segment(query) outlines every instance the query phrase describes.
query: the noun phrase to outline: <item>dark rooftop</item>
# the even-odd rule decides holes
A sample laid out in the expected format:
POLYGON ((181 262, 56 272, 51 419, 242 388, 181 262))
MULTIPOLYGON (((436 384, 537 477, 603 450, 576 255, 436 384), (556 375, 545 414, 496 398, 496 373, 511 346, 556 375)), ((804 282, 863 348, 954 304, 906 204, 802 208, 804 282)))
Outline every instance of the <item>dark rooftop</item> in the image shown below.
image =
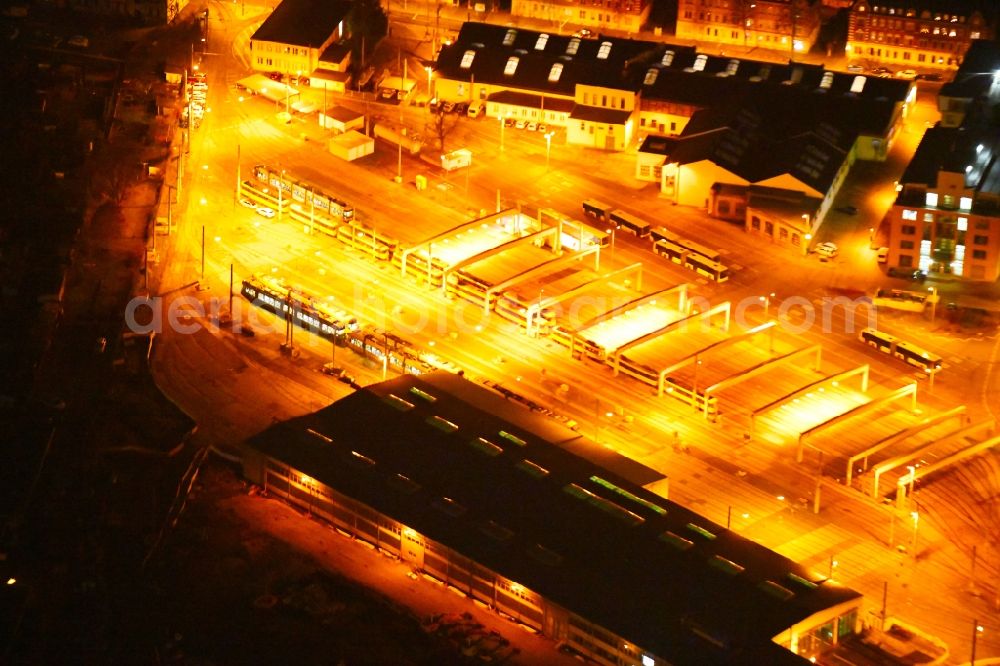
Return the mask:
POLYGON ((251 41, 264 41, 310 47, 318 47, 334 34, 339 23, 346 18, 351 8, 351 3, 344 0, 282 0, 264 22, 251 37, 251 41))
POLYGON ((905 188, 900 194, 900 202, 923 206, 923 201, 915 201, 906 190, 906 185, 922 185, 932 188, 937 187, 938 175, 941 171, 965 175, 965 186, 975 191, 992 195, 1000 195, 1000 165, 997 158, 1000 153, 1000 132, 996 126, 949 128, 936 126, 927 130, 899 181, 905 188))
POLYGON ((400 377, 361 390, 316 413, 273 426, 250 441, 251 446, 492 569, 655 654, 676 663, 802 663, 800 659, 771 641, 773 637, 818 611, 860 596, 781 556, 566 450, 579 448, 582 437, 549 418, 527 410, 474 383, 446 372, 400 377))
POLYGON ((939 96, 963 99, 974 99, 982 97, 997 99, 996 73, 1000 71, 1000 43, 984 40, 975 40, 971 44, 951 82, 944 84, 941 88, 939 96))

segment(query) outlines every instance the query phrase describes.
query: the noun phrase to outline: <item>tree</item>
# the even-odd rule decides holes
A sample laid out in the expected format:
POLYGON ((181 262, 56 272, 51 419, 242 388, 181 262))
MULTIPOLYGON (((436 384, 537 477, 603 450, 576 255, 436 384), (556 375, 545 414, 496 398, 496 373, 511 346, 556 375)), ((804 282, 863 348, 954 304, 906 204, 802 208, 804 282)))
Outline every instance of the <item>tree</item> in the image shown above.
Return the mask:
POLYGON ((437 138, 440 152, 445 153, 445 138, 457 127, 457 117, 446 113, 439 107, 433 112, 430 120, 427 124, 427 129, 428 133, 432 134, 437 138))
POLYGON ((352 55, 357 67, 363 69, 366 59, 367 53, 372 52, 379 41, 387 35, 389 22, 388 17, 382 7, 379 0, 355 0, 346 21, 352 42, 352 55))

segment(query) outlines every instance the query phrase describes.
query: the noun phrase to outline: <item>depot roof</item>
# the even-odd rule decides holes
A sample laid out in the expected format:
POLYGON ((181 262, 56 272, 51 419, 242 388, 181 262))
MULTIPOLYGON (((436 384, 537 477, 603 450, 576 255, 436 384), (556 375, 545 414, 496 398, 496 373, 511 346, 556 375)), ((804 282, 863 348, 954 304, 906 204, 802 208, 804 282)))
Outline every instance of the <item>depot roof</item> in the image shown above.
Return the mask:
POLYGON ((569 610, 674 663, 778 663, 799 659, 773 642, 772 638, 818 611, 859 597, 858 593, 823 578, 785 558, 627 480, 627 475, 647 484, 659 476, 591 442, 552 419, 526 409, 477 384, 448 373, 399 377, 358 391, 320 411, 274 426, 249 441, 253 448, 463 554, 569 610), (617 471, 611 471, 586 458, 588 447, 599 451, 617 471))

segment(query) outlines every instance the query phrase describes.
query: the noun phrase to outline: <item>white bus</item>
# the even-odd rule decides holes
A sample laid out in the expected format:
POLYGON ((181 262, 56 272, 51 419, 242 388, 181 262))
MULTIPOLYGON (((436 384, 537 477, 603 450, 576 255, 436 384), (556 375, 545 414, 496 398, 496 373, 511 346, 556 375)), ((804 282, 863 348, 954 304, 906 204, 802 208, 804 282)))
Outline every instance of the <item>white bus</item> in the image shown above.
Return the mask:
POLYGON ((941 368, 942 358, 913 344, 899 339, 889 334, 870 328, 864 328, 859 335, 859 340, 883 352, 914 366, 918 367, 929 373, 937 372, 941 368))

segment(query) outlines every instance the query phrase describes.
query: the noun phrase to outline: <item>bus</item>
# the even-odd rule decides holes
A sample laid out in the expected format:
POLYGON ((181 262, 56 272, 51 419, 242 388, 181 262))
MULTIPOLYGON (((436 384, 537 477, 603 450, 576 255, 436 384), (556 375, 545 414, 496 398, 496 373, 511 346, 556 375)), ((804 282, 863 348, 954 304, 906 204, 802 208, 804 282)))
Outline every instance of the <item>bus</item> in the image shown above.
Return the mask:
POLYGON ((719 262, 711 260, 700 255, 688 252, 685 257, 684 262, 684 266, 717 283, 723 283, 729 280, 729 269, 719 262))
POLYGON ((648 222, 619 209, 616 209, 610 212, 609 217, 610 222, 618 228, 627 230, 638 238, 643 238, 647 236, 651 233, 651 226, 648 222))
POLYGON ((603 222, 609 222, 608 214, 611 210, 611 206, 595 199, 587 199, 582 204, 582 208, 584 215, 603 222))
POLYGON ((561 245, 577 252, 595 246, 606 247, 610 244, 611 236, 610 231, 604 231, 583 222, 575 220, 562 220, 561 245))
POLYGON ((942 362, 942 358, 908 342, 902 341, 897 343, 894 353, 895 357, 909 364, 922 369, 927 373, 931 373, 940 370, 942 362))
POLYGON ((684 265, 684 259, 687 254, 685 248, 675 241, 664 239, 655 242, 653 248, 655 253, 677 264, 684 265))
POLYGON ((654 243, 662 240, 666 240, 675 243, 680 240, 680 236, 662 226, 658 226, 650 230, 649 236, 654 243))
POLYGON ((881 352, 888 354, 909 364, 922 369, 928 373, 934 373, 941 369, 942 358, 913 344, 899 339, 889 334, 870 328, 865 328, 859 334, 859 340, 875 348, 881 352))
POLYGON ((688 239, 683 237, 678 239, 677 244, 690 252, 706 258, 714 262, 721 262, 721 255, 717 250, 713 250, 688 239))

